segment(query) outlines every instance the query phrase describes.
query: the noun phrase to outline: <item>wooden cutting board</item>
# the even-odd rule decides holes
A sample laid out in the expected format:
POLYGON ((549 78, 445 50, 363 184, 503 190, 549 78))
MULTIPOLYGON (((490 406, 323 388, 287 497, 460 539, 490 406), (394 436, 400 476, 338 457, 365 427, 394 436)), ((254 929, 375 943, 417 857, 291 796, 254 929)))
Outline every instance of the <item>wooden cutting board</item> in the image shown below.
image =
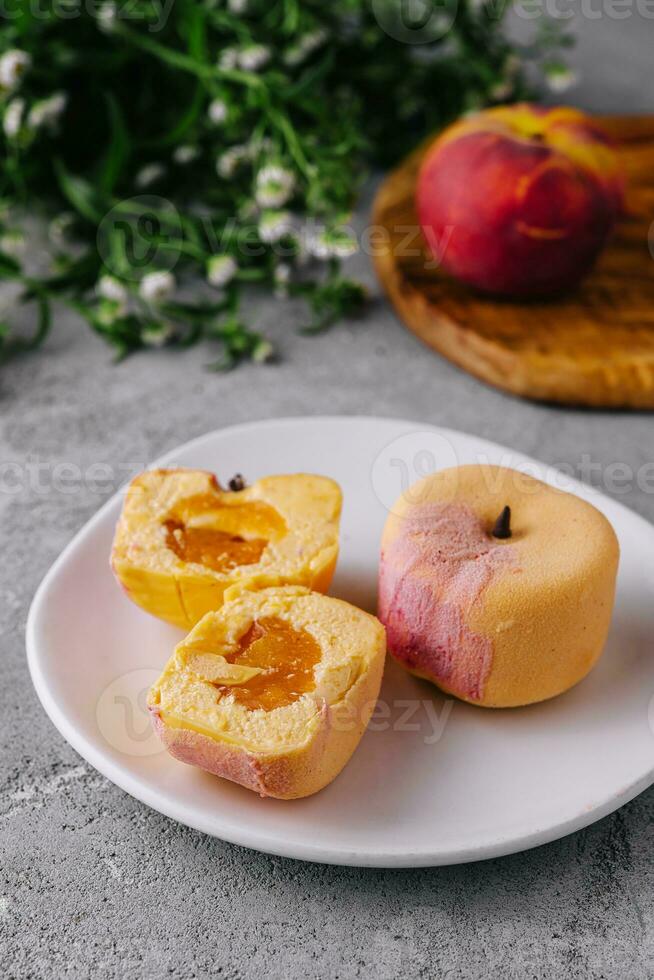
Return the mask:
POLYGON ((592 272, 575 292, 555 301, 513 302, 483 298, 434 269, 419 229, 413 201, 416 175, 428 144, 423 145, 384 180, 374 203, 372 224, 383 226, 387 234, 377 236, 374 263, 380 280, 404 324, 429 346, 480 379, 506 391, 532 399, 582 406, 647 409, 654 407, 654 116, 622 117, 612 116, 599 119, 618 142, 628 179, 627 215, 592 272))

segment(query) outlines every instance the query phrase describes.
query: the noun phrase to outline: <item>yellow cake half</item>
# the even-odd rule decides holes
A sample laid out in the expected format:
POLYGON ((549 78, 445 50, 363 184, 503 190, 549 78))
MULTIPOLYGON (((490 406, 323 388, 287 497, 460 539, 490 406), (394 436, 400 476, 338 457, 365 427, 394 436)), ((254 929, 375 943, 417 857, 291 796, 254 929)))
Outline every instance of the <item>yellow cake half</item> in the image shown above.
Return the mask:
POLYGON ((301 585, 322 592, 328 589, 338 556, 338 532, 342 498, 338 484, 324 476, 297 474, 265 477, 244 490, 223 490, 212 473, 200 470, 160 469, 144 472, 133 480, 127 491, 113 545, 111 563, 116 577, 132 601, 155 616, 187 630, 196 624, 204 614, 221 606, 225 590, 236 583, 257 588, 288 584, 301 585))
POLYGON ((345 602, 298 587, 277 587, 249 593, 236 587, 227 592, 222 608, 205 616, 178 647, 149 693, 148 705, 155 728, 171 756, 244 786, 262 795, 288 800, 313 794, 333 780, 349 760, 363 734, 378 697, 386 651, 385 630, 376 618, 345 602))

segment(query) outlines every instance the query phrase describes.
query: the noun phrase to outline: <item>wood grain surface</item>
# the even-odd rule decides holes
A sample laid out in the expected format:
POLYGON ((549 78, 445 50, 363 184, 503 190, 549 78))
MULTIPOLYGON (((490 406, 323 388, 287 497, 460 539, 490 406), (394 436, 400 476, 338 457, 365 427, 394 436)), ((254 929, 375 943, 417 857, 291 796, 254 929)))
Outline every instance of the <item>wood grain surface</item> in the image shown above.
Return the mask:
POLYGON ((627 214, 593 271, 574 292, 553 301, 515 302, 485 298, 441 273, 430 256, 419 229, 413 201, 417 171, 428 144, 423 145, 386 178, 377 195, 373 209, 373 224, 386 230, 376 241, 374 260, 377 274, 402 321, 425 343, 473 375, 501 389, 528 398, 570 405, 640 409, 654 409, 654 128, 654 116, 612 116, 599 119, 616 140, 628 176, 627 214))

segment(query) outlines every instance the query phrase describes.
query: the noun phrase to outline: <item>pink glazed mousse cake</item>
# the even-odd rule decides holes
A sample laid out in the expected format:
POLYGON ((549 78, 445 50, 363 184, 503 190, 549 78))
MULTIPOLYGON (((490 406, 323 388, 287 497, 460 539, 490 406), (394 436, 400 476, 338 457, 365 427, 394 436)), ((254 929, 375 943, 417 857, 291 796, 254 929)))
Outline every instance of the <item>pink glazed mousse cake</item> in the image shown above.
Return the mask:
POLYGON ((618 540, 608 520, 590 504, 517 471, 491 465, 470 465, 440 471, 415 484, 398 499, 384 527, 379 577, 379 617, 387 630, 390 653, 408 670, 467 702, 488 707, 510 707, 541 701, 564 692, 587 675, 603 651, 612 615, 619 555, 618 540))

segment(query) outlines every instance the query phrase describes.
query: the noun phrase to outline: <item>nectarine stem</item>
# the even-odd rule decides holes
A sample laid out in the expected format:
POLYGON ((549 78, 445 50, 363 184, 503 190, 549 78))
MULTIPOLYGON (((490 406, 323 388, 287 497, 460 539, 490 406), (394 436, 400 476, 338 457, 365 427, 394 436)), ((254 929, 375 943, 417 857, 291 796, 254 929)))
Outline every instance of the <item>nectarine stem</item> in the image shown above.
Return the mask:
POLYGON ((511 509, 507 504, 503 509, 496 521, 492 533, 495 538, 502 539, 507 539, 512 536, 511 523, 511 509))
POLYGON ((229 480, 228 486, 230 491, 237 492, 243 490, 246 486, 246 482, 243 476, 239 473, 229 480))

